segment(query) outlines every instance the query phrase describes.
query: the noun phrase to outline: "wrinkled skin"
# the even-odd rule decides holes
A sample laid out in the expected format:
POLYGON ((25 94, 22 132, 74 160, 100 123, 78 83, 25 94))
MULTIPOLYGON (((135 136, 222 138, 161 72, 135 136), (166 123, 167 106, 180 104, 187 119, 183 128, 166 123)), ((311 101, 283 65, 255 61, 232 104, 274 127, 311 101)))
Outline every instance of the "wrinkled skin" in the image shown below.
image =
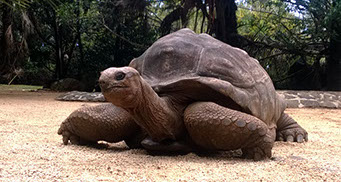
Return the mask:
MULTIPOLYGON (((135 133, 144 148, 151 151, 166 151, 227 150, 242 149, 244 157, 259 160, 271 157, 271 151, 275 140, 303 142, 308 140, 307 132, 289 116, 283 112, 285 108, 285 103, 276 93, 270 78, 258 62, 239 49, 231 47, 206 35, 198 35, 187 29, 183 29, 160 39, 155 43, 140 57, 133 60, 129 67, 115 68, 108 68, 102 72, 99 81, 103 94, 107 100, 119 108, 115 113, 131 119, 124 119, 123 126, 133 122, 140 128, 139 132, 128 127, 127 133, 135 133), (127 112, 125 113, 118 111, 121 107, 127 112)), ((73 126, 73 130, 65 126, 60 133, 64 136, 63 132, 84 138, 87 134, 83 132, 75 132, 77 126, 73 126)), ((89 115, 89 117, 95 116, 106 117, 103 113, 96 112, 89 115)), ((110 121, 113 125, 117 122, 122 123, 122 119, 118 120, 112 117, 110 121)), ((76 122, 69 122, 69 126, 76 125, 76 122)), ((125 139, 120 136, 116 137, 117 133, 111 132, 115 137, 125 139)), ((97 139, 88 139, 88 141, 97 141, 97 139)), ((86 126, 87 121, 83 120, 86 126)))
POLYGON ((121 68, 110 68, 102 72, 99 82, 104 96, 107 100, 115 105, 123 108, 130 113, 135 120, 135 122, 145 130, 154 141, 161 141, 165 139, 171 139, 175 140, 177 138, 183 133, 184 127, 181 115, 177 113, 177 109, 172 103, 168 103, 166 98, 160 98, 146 82, 142 79, 137 71, 133 68, 127 67, 121 68), (118 77, 123 74, 125 76, 118 77))

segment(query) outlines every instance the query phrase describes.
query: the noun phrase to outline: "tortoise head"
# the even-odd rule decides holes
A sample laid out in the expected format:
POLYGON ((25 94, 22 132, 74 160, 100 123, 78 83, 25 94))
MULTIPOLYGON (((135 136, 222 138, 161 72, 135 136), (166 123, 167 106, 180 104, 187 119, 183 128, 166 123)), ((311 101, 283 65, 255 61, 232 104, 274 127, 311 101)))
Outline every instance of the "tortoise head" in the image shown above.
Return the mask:
POLYGON ((101 72, 101 75, 99 79, 99 83, 103 94, 107 101, 112 103, 117 106, 124 108, 129 108, 134 107, 137 103, 139 99, 138 99, 141 94, 141 79, 139 72, 133 68, 129 67, 125 67, 119 68, 112 67, 105 70, 101 72))

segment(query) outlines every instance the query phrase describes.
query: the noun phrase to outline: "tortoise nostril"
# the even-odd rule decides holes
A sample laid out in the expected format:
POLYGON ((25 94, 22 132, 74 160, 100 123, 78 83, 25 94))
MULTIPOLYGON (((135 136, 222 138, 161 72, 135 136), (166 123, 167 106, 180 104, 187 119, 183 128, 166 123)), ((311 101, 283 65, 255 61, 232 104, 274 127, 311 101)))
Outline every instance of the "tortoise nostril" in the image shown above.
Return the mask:
POLYGON ((101 86, 105 85, 105 81, 101 80, 98 81, 98 82, 100 86, 101 86))

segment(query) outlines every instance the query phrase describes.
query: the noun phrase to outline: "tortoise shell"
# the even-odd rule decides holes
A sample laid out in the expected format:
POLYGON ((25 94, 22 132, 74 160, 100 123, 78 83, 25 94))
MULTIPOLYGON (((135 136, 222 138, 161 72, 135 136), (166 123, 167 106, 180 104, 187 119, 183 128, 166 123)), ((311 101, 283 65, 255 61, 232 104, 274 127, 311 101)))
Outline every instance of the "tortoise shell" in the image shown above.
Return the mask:
POLYGON ((244 51, 238 48, 233 47, 214 38, 206 34, 197 34, 189 29, 182 29, 159 39, 139 57, 132 60, 130 66, 138 70, 140 74, 160 96, 168 96, 175 100, 178 97, 186 98, 188 102, 203 101, 212 101, 224 106, 250 114, 262 120, 270 127, 275 127, 278 120, 286 106, 284 100, 276 93, 272 82, 269 76, 256 59, 252 58, 244 51))

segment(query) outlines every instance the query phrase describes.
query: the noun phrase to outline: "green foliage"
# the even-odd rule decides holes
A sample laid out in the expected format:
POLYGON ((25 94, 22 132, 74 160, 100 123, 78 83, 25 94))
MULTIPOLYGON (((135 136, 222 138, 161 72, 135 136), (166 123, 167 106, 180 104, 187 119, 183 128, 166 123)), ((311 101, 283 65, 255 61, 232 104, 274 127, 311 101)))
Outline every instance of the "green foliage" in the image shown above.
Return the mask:
POLYGON ((325 64, 324 60, 328 57, 328 53, 330 38, 339 33, 340 29, 331 29, 331 25, 340 24, 340 10, 337 3, 331 7, 332 0, 326 1, 312 0, 308 1, 300 0, 295 1, 279 0, 273 0, 269 1, 242 1, 239 5, 239 9, 237 13, 239 26, 238 30, 240 34, 247 38, 249 41, 245 48, 251 55, 257 58, 270 75, 274 81, 276 86, 281 88, 290 86, 292 79, 298 76, 305 82, 312 82, 311 80, 316 79, 308 87, 317 89, 323 87, 323 78, 326 73, 324 71, 325 64), (299 71, 297 73, 292 71, 297 64, 302 64, 307 71, 307 75, 301 75, 299 71))
MULTIPOLYGON (((32 2, 31 0, 0 0, 0 4, 2 3, 14 9, 21 8, 28 8, 32 2)), ((55 1, 51 0, 45 0, 45 2, 49 3, 51 6, 56 7, 55 1)), ((42 1, 44 0, 40 0, 42 1)))
POLYGON ((133 58, 138 56, 156 40, 158 32, 155 27, 150 25, 152 21, 147 17, 148 11, 138 11, 134 9, 124 8, 113 1, 102 1, 79 0, 77 1, 67 1, 57 4, 56 8, 51 8, 51 4, 35 2, 31 5, 29 10, 40 26, 36 30, 38 33, 31 37, 30 42, 30 56, 31 60, 26 67, 32 74, 36 70, 42 70, 49 71, 51 76, 51 81, 56 75, 57 64, 56 58, 59 54, 55 47, 59 45, 61 56, 61 66, 63 77, 74 77, 86 82, 93 82, 97 78, 100 71, 110 66, 123 66, 128 65, 133 58))
MULTIPOLYGON (((135 57, 139 56, 158 38, 166 31, 172 32, 184 27, 188 27, 199 33, 205 32, 219 38, 217 29, 218 16, 215 1, 177 0, 164 1, 158 0, 149 1, 127 0, 60 0, 56 1, 46 0, 35 0, 31 1, 23 0, 0 0, 0 4, 12 7, 15 12, 13 18, 4 14, 0 13, 0 31, 4 32, 2 22, 3 18, 12 18, 13 26, 13 45, 28 45, 26 53, 19 56, 11 55, 19 61, 13 61, 14 68, 23 68, 26 76, 15 81, 26 81, 48 76, 47 80, 39 80, 44 82, 65 77, 74 77, 94 85, 94 80, 98 77, 99 71, 111 66, 125 66, 135 57), (34 26, 34 31, 28 36, 27 29, 34 26), (31 24, 33 26, 19 26, 31 24)), ((249 54, 259 60, 262 66, 266 69, 278 88, 290 88, 290 81, 301 72, 293 68, 298 64, 302 64, 307 74, 302 76, 306 81, 310 79, 320 80, 327 74, 324 70, 329 58, 331 41, 341 42, 341 2, 334 0, 321 1, 317 0, 243 0, 238 2, 237 20, 238 31, 242 38, 238 39, 249 54), (319 78, 310 76, 316 74, 319 78)), ((228 5, 227 9, 220 8, 228 17, 228 5)), ((315 84, 314 89, 322 87, 315 84)), ((232 26, 227 21, 226 26, 232 26)), ((5 39, 0 36, 0 42, 5 39)), ((230 35, 220 34, 226 36, 230 35)))
POLYGON ((338 41, 340 42, 341 40, 341 1, 334 1, 334 4, 333 2, 332 7, 329 12, 327 12, 326 20, 325 21, 326 27, 328 27, 330 35, 330 37, 332 37, 338 41))
POLYGON ((296 60, 292 59, 286 59, 286 56, 283 56, 282 51, 278 48, 285 44, 289 46, 295 45, 297 41, 291 38, 293 33, 300 30, 299 26, 296 24, 294 15, 287 11, 287 5, 279 1, 267 1, 267 3, 262 3, 257 1, 257 2, 240 3, 238 13, 237 11, 238 21, 238 30, 240 34, 246 37, 254 42, 263 44, 265 46, 259 46, 258 48, 252 47, 248 48, 248 52, 259 60, 265 69, 266 68, 272 78, 277 79, 286 75, 290 65, 296 60), (275 55, 277 60, 280 55, 284 61, 278 61, 267 57, 275 55), (278 66, 286 68, 287 69, 277 69, 278 66), (266 45, 271 45, 273 46, 266 47, 266 45))
POLYGON ((21 7, 21 8, 25 8, 29 6, 30 2, 30 0, 0 0, 0 3, 2 3, 12 8, 21 7))

